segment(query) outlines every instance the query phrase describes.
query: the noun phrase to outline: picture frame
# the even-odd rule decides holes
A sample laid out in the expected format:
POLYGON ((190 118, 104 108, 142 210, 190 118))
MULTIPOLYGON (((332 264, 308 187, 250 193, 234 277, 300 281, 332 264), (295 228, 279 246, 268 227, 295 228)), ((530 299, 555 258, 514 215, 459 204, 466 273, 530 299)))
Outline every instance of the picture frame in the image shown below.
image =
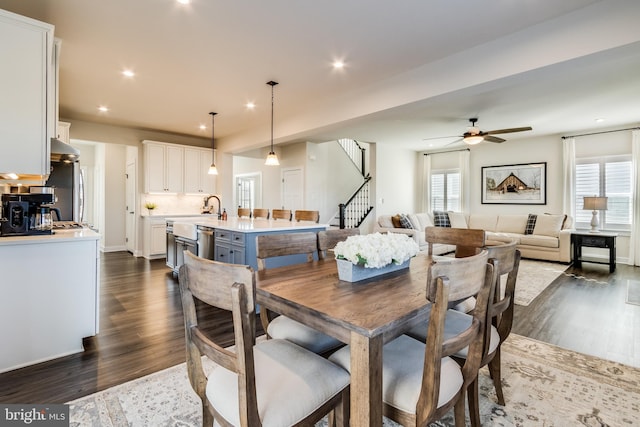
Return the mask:
POLYGON ((547 182, 547 162, 539 162, 494 166, 485 166, 481 168, 481 204, 515 204, 538 205, 547 205, 547 182))

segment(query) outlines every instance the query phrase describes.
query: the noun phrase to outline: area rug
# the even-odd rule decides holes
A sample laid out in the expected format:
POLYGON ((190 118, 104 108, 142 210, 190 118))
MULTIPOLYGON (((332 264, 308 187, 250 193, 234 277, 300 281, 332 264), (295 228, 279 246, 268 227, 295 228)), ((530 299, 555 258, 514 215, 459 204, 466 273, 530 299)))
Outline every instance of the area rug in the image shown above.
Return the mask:
MULTIPOLYGON (((512 334, 503 345, 503 387, 507 405, 503 407, 495 404, 495 392, 487 371, 483 369, 480 375, 481 413, 483 426, 543 426, 547 427, 586 426, 636 426, 640 415, 640 369, 635 368, 585 355, 512 334)), ((70 402, 70 426, 117 426, 199 426, 201 422, 201 406, 187 379, 185 364, 176 366, 77 400, 70 402)), ((446 427, 454 425, 452 416, 449 415, 431 426, 446 427)), ((385 427, 397 427, 396 423, 385 418, 385 427)), ((205 369, 211 369, 215 366, 209 361, 205 369)), ((317 426, 327 425, 325 420, 317 426)))
POLYGON ((515 304, 523 306, 527 306, 543 291, 559 276, 563 273, 567 266, 558 263, 521 259, 519 267, 515 293, 515 304))

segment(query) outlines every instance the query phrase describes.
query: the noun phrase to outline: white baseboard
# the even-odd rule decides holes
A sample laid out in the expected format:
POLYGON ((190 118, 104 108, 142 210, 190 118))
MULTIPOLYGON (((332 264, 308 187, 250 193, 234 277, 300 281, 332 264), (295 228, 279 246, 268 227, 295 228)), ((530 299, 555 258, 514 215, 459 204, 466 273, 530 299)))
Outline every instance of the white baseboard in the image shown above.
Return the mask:
POLYGON ((127 250, 126 246, 114 246, 106 247, 102 246, 101 249, 102 252, 112 252, 125 251, 127 250))

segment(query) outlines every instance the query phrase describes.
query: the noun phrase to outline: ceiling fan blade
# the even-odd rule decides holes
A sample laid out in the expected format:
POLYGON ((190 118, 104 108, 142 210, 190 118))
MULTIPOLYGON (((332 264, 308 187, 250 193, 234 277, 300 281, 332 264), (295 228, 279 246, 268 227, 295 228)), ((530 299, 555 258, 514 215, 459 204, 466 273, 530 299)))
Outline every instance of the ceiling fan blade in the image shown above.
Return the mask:
POLYGON ((499 134, 510 133, 526 131, 531 131, 533 127, 520 127, 518 128, 514 128, 502 129, 494 130, 486 132, 486 134, 499 134))
POLYGON ((452 138, 459 138, 462 136, 458 135, 454 135, 452 136, 446 136, 436 137, 424 138, 421 140, 425 141, 441 139, 452 138))
POLYGON ((496 143, 501 143, 507 140, 497 137, 496 137, 489 135, 485 135, 484 138, 485 141, 496 143))

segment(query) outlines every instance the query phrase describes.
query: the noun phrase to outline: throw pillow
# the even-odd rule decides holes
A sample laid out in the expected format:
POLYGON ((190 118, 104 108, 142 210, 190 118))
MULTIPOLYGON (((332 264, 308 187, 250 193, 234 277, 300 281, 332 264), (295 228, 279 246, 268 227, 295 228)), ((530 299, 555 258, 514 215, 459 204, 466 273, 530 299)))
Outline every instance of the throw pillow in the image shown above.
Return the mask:
POLYGON ((439 211, 434 211, 433 213, 434 221, 434 225, 437 227, 451 227, 451 222, 450 224, 449 216, 447 212, 439 211))
POLYGON ((394 228, 402 228, 401 224, 400 223, 400 214, 398 214, 391 217, 391 218, 394 228))
POLYGON ((460 228, 467 229, 468 227, 466 219, 463 213, 457 212, 448 212, 448 217, 450 222, 450 226, 453 228, 460 228))
POLYGON ((528 217, 526 226, 524 234, 529 235, 533 234, 536 222, 537 216, 536 214, 529 214, 528 217))
POLYGON ((408 229, 412 229, 414 227, 413 226, 409 218, 406 214, 401 214, 400 217, 400 224, 402 228, 408 229))
POLYGON ((534 228, 533 235, 542 235, 554 237, 558 237, 564 220, 564 215, 538 215, 536 221, 535 227, 534 228))

